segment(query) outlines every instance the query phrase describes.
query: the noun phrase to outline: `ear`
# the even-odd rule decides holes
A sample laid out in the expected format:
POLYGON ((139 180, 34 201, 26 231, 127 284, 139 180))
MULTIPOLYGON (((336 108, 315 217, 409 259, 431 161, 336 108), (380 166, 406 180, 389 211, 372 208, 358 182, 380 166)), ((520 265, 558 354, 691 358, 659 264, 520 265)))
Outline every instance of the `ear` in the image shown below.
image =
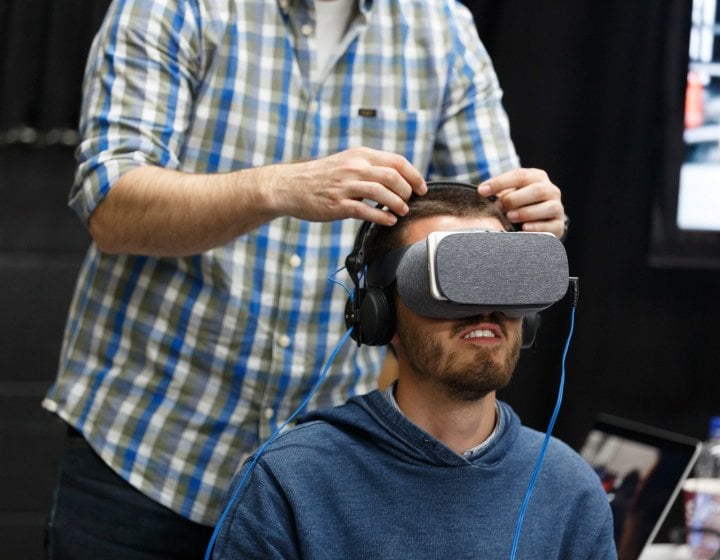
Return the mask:
POLYGON ((396 355, 397 353, 397 348, 400 342, 396 331, 393 335, 391 339, 388 343, 388 344, 396 355))

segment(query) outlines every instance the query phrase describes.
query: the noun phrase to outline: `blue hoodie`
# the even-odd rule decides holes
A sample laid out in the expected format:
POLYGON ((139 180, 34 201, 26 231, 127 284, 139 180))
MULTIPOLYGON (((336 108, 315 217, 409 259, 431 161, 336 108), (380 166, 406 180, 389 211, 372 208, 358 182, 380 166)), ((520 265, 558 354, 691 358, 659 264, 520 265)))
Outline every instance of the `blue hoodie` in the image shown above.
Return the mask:
MULTIPOLYGON (((523 426, 508 404, 499 403, 499 422, 495 439, 467 460, 411 422, 379 391, 350 399, 345 405, 308 414, 299 425, 278 437, 263 453, 236 499, 231 503, 214 548, 213 559, 360 559, 509 559, 517 519, 544 435, 523 426)), ((598 478, 585 461, 568 446, 553 437, 547 451, 523 523, 516 559, 521 560, 611 560, 616 558, 611 510, 598 478)), ((233 484, 230 496, 250 463, 249 459, 233 484)))

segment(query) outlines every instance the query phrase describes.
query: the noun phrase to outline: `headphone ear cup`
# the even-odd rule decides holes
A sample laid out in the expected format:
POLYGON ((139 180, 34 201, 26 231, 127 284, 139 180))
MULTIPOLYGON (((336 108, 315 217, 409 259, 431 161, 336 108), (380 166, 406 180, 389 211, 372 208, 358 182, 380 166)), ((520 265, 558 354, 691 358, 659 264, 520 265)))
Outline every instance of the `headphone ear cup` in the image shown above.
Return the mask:
POLYGON ((530 349, 535 347, 537 333, 541 323, 541 321, 539 313, 531 313, 524 316, 522 324, 522 349, 530 349))
POLYGON ((389 343, 395 333, 395 307, 391 292, 385 289, 374 287, 366 288, 360 303, 360 323, 361 343, 372 346, 381 346, 389 343))
POLYGON ((350 337, 360 344, 371 346, 379 346, 388 344, 394 335, 395 329, 395 306, 390 290, 374 287, 368 287, 355 292, 355 298, 360 301, 354 302, 349 298, 346 304, 345 313, 345 323, 348 328, 354 327, 350 337))

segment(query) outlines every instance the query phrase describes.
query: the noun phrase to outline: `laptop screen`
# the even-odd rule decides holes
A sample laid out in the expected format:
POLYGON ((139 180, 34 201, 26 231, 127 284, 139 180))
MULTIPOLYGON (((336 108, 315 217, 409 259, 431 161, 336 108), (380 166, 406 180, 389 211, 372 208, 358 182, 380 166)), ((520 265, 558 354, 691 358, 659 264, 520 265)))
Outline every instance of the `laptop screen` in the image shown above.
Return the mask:
POLYGON ((598 416, 592 430, 587 437, 580 453, 596 471, 607 493, 613 514, 615 540, 618 551, 618 560, 637 560, 645 547, 653 541, 681 488, 683 482, 690 472, 700 451, 700 442, 677 434, 605 414, 598 416))

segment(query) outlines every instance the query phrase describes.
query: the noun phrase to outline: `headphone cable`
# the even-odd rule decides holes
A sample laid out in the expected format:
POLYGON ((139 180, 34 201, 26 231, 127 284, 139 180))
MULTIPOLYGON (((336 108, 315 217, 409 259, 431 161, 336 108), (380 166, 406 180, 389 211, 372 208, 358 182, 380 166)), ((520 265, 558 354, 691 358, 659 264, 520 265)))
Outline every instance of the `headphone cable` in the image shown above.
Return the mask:
MULTIPOLYGON (((334 361, 339 351, 351 335, 353 328, 349 328, 333 350, 326 363, 319 377, 307 396, 303 401, 287 419, 275 430, 264 444, 259 447, 241 479, 230 497, 225 508, 217 522, 206 549, 204 560, 210 560, 213 548, 221 527, 226 518, 229 513, 230 508, 239 495, 258 461, 266 449, 289 424, 301 413, 327 376, 331 365, 334 361)), ((351 292, 347 287, 336 279, 335 276, 341 269, 330 275, 329 280, 341 286, 349 293, 351 292)))
POLYGON ((543 442, 541 446, 533 473, 527 489, 525 495, 517 521, 510 556, 510 560, 515 560, 522 526, 527 508, 536 483, 540 468, 562 403, 566 374, 566 360, 570 343, 573 335, 575 319, 575 313, 579 297, 579 279, 576 277, 570 277, 570 285, 572 293, 570 320, 570 325, 562 356, 561 374, 556 402, 543 442))

